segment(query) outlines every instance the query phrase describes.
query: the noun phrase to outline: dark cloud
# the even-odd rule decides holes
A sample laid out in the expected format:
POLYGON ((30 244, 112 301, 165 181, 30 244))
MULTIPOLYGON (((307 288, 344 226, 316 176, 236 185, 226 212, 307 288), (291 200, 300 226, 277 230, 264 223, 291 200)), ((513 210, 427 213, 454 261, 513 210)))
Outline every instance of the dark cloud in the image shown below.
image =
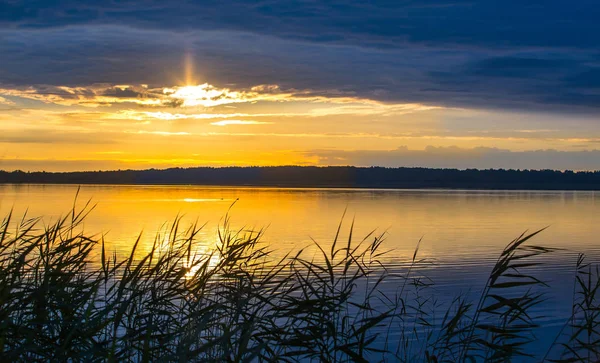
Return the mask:
POLYGON ((395 150, 386 151, 376 150, 357 150, 353 151, 333 150, 314 150, 308 153, 307 156, 317 156, 321 165, 346 165, 365 166, 410 167, 458 168, 463 169, 471 168, 538 169, 577 170, 600 170, 600 150, 570 151, 558 151, 553 149, 529 151, 513 151, 495 148, 480 147, 472 149, 467 149, 456 147, 434 147, 430 146, 423 150, 411 150, 405 147, 401 147, 395 150))
POLYGON ((173 1, 150 0, 116 1, 69 0, 63 1, 29 0, 5 2, 2 20, 6 27, 36 28, 55 27, 78 24, 124 24, 138 27, 179 30, 202 29, 236 30, 325 42, 346 42, 376 45, 409 41, 427 44, 448 43, 489 46, 549 46, 586 47, 599 45, 597 21, 600 11, 595 0, 580 0, 569 3, 559 0, 539 0, 524 2, 519 0, 489 1, 438 0, 430 1, 408 0, 350 1, 344 0, 328 1, 268 0, 258 2, 245 0, 173 1))
POLYGON ((580 89, 600 90, 600 66, 590 68, 567 78, 566 82, 569 88, 580 89))
MULTIPOLYGON (((409 1, 267 1, 256 2, 233 0, 192 2, 186 1, 149 1, 134 0, 126 2, 64 1, 11 1, 0 4, 0 56, 0 83, 7 85, 49 84, 54 85, 86 85, 102 82, 117 84, 128 83, 167 86, 183 82, 183 58, 186 53, 193 57, 198 79, 221 86, 250 87, 259 84, 280 84, 282 88, 309 89, 316 93, 338 91, 390 102, 418 102, 448 106, 597 113, 600 108, 597 91, 600 86, 600 22, 600 8, 595 0, 581 0, 569 4, 556 0, 522 2, 517 0, 468 2, 459 0, 409 1)), ((114 96, 131 90, 116 90, 114 96)))
POLYGON ((486 59, 468 65, 463 73, 477 76, 490 77, 508 77, 531 78, 537 78, 551 76, 558 70, 562 72, 570 68, 579 66, 576 61, 565 59, 549 59, 526 57, 495 57, 486 59))
POLYGON ((103 97, 104 96, 108 96, 120 98, 129 98, 144 97, 146 93, 142 93, 134 90, 130 88, 122 88, 112 87, 102 92, 103 97))

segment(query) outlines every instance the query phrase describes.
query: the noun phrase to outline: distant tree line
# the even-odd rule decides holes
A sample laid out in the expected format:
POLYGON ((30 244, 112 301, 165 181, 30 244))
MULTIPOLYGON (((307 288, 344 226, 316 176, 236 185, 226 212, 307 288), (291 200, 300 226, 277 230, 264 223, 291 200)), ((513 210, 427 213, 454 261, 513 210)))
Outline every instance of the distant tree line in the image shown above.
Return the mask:
POLYGON ((600 190, 600 171, 583 171, 579 172, 548 170, 516 170, 494 169, 485 170, 469 169, 465 170, 451 169, 363 167, 313 167, 284 166, 280 167, 233 167, 213 168, 209 167, 136 170, 99 171, 79 172, 46 172, 0 171, 0 183, 92 184, 155 184, 249 186, 310 187, 395 188, 446 188, 489 189, 600 190))

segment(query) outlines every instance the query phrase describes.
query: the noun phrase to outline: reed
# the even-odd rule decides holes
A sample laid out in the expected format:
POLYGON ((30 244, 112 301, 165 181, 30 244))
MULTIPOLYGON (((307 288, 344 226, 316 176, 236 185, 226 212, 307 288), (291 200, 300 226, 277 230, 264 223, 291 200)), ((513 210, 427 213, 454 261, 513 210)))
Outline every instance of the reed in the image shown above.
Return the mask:
POLYGON ((157 237, 148 253, 137 251, 141 238, 134 242, 130 256, 121 258, 106 250, 102 236, 87 236, 81 225, 92 208, 89 204, 49 225, 44 225, 40 219, 25 216, 17 221, 11 212, 0 224, 0 350, 3 361, 132 361, 139 362, 162 361, 280 361, 369 362, 373 361, 438 362, 478 361, 503 362, 530 358, 534 361, 596 361, 600 356, 598 267, 587 263, 582 255, 577 262, 572 314, 544 356, 531 350, 537 318, 531 311, 544 300, 544 290, 550 288, 531 272, 545 261, 542 257, 556 250, 530 244, 530 240, 542 231, 519 236, 504 249, 492 269, 479 299, 474 302, 458 295, 448 307, 439 305, 431 291, 432 282, 420 273, 421 267, 432 262, 418 258, 418 245, 407 269, 390 271, 382 261, 385 235, 370 234, 356 242, 350 225, 348 239, 341 240, 341 222, 331 247, 326 249, 315 241, 316 257, 303 251, 277 259, 261 241, 262 231, 234 230, 227 216, 220 226, 217 245, 213 251, 202 253, 201 225, 182 226, 180 217, 157 237), (391 277, 402 282, 394 294, 384 291, 382 284, 391 277))

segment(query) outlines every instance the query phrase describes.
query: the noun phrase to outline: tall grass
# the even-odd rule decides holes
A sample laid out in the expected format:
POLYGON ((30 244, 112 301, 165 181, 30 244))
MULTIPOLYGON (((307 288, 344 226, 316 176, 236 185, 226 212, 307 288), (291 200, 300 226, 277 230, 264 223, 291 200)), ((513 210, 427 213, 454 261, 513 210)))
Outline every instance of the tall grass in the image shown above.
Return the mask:
POLYGON ((350 225, 348 239, 341 239, 341 223, 330 248, 325 248, 315 241, 316 256, 303 251, 277 259, 261 241, 262 231, 233 230, 226 216, 219 230, 217 247, 202 254, 201 226, 194 225, 184 228, 179 218, 164 233, 157 236, 149 253, 137 251, 141 238, 137 238, 128 257, 120 258, 106 249, 102 237, 84 234, 82 223, 92 208, 87 206, 45 226, 41 219, 24 217, 16 221, 11 213, 0 223, 0 349, 2 361, 181 361, 280 361, 367 362, 371 361, 440 362, 478 361, 505 362, 534 356, 545 361, 596 361, 600 356, 598 291, 600 287, 597 268, 578 259, 572 314, 544 357, 531 350, 537 325, 533 307, 542 302, 545 283, 531 273, 553 249, 532 245, 529 241, 541 231, 520 236, 509 244, 499 256, 477 302, 458 296, 448 307, 440 307, 428 291, 432 283, 420 273, 422 265, 430 263, 418 258, 418 246, 407 269, 390 271, 382 262, 384 235, 371 234, 356 242, 350 225), (402 282, 393 294, 382 285, 391 279, 402 282))

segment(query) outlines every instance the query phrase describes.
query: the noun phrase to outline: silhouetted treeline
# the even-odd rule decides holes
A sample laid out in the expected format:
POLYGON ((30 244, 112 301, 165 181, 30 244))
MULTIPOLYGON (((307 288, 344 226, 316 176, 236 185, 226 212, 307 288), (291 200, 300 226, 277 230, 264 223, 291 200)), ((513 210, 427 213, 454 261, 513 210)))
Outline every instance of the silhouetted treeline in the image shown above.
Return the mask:
POLYGON ((485 170, 469 169, 465 170, 451 169, 360 167, 305 167, 287 166, 285 167, 273 167, 175 168, 160 170, 155 169, 56 173, 42 172, 0 171, 0 183, 94 184, 184 184, 207 185, 242 186, 320 187, 396 188, 454 188, 477 189, 557 189, 600 190, 600 171, 590 172, 582 172, 543 170, 485 170))

